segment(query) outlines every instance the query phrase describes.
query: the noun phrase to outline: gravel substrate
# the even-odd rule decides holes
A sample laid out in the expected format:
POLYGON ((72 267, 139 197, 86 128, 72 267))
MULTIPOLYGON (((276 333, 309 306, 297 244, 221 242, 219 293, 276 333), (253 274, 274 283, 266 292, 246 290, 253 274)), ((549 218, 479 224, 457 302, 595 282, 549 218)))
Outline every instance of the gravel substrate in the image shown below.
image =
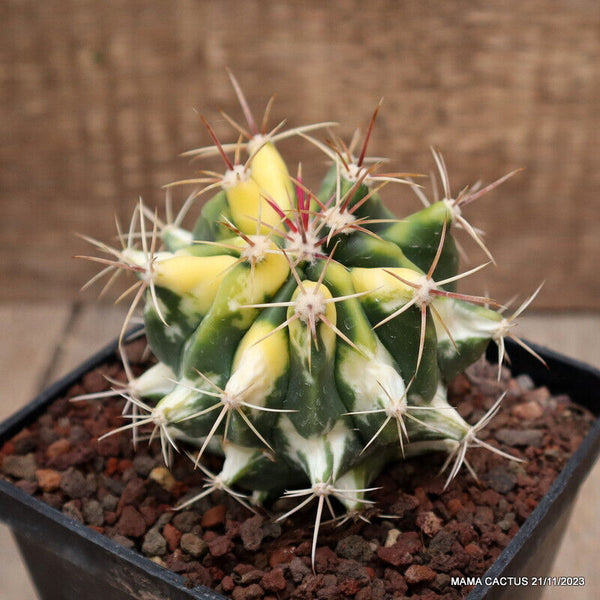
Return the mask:
MULTIPOLYGON (((218 491, 181 512, 171 510, 176 503, 202 491, 203 477, 186 457, 177 456, 170 472, 163 465, 159 445, 141 443, 135 453, 128 432, 97 440, 101 435, 123 424, 123 400, 69 402, 73 396, 109 389, 104 375, 124 380, 120 365, 113 363, 89 373, 61 399, 55 401, 41 418, 0 448, 0 476, 80 522, 184 576, 190 585, 206 585, 235 600, 336 599, 379 600, 410 598, 424 600, 454 600, 465 597, 471 588, 450 586, 451 576, 481 576, 520 528, 586 434, 595 418, 563 396, 552 396, 546 388, 535 388, 527 375, 512 379, 505 370, 498 385, 496 368, 481 361, 453 382, 449 397, 463 417, 475 424, 503 391, 508 390, 501 411, 479 437, 526 462, 511 462, 483 449, 469 450, 467 457, 481 480, 477 483, 464 468, 445 491, 445 477, 436 475, 445 457, 435 454, 394 464, 374 482, 376 506, 365 514, 370 524, 358 517, 321 526, 314 573, 310 558, 315 508, 310 506, 279 524, 274 519, 294 506, 289 500, 278 500, 258 516, 218 491)), ((208 457, 207 466, 218 472, 220 459, 208 457)), ((128 352, 133 356, 142 354, 140 345, 128 352)))

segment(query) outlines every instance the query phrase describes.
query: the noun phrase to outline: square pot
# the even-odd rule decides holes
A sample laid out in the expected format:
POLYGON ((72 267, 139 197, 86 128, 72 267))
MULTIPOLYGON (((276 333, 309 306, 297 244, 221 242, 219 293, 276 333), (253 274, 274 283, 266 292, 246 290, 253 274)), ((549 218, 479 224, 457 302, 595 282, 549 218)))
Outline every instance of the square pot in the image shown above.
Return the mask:
MULTIPOLYGON (((182 600, 186 599, 223 600, 223 596, 205 587, 188 588, 181 577, 80 523, 73 520, 4 480, 0 480, 0 517, 12 530, 42 600, 90 600, 98 598, 152 600, 182 600)), ((548 573, 569 517, 578 490, 600 452, 600 422, 599 418, 531 515, 472 592, 468 595, 467 600, 494 600, 514 597, 517 589, 506 584, 513 582, 518 586, 518 598, 531 600, 539 596, 544 588, 535 579, 548 573)), ((596 415, 600 415, 600 371, 551 351, 531 345, 548 363, 548 370, 520 347, 508 341, 507 347, 511 357, 512 375, 528 373, 537 385, 546 385, 553 394, 564 393, 596 415)), ((0 445, 38 418, 53 401, 61 396, 86 373, 115 355, 116 342, 85 362, 0 425, 0 445)), ((488 358, 495 360, 495 348, 490 348, 488 358)))

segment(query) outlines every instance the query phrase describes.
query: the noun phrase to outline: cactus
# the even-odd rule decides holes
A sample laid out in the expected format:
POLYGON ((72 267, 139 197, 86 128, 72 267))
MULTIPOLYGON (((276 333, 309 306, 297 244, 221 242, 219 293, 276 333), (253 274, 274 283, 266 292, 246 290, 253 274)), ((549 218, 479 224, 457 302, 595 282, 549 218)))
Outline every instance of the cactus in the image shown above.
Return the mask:
POLYGON ((500 408, 501 397, 477 425, 468 425, 447 401, 446 386, 452 378, 481 356, 490 340, 498 343, 504 356, 504 336, 515 337, 511 327, 535 294, 507 320, 491 298, 458 294, 455 282, 483 267, 459 273, 455 228, 463 228, 490 255, 477 231, 466 221, 461 209, 511 176, 514 172, 481 189, 467 188, 454 200, 441 154, 433 150, 445 197, 430 204, 410 173, 380 173, 381 161, 368 160, 366 152, 379 107, 373 115, 357 157, 340 139, 326 144, 312 137, 312 131, 331 122, 282 132, 280 127, 259 130, 236 80, 231 77, 247 121, 247 129, 225 116, 241 136, 236 144, 222 145, 206 119, 202 118, 215 145, 186 153, 191 156, 221 155, 226 167, 225 173, 203 172, 200 177, 167 186, 167 216, 165 222, 139 202, 120 250, 86 237, 110 258, 92 258, 105 266, 95 278, 130 270, 138 280, 126 293, 135 295, 125 323, 142 301, 146 337, 159 363, 135 379, 124 354, 125 333, 120 338, 130 384, 114 387, 114 393, 127 397, 132 421, 121 428, 136 431, 144 424, 152 425, 162 444, 166 462, 183 441, 197 448, 190 456, 208 478, 204 495, 221 488, 249 507, 282 494, 299 502, 283 519, 315 500, 317 509, 312 558, 325 505, 334 517, 333 497, 350 513, 368 505, 373 480, 389 462, 432 451, 447 451, 448 484, 463 464, 476 476, 464 453, 475 445, 512 458, 478 437, 478 433, 500 408), (318 195, 304 185, 301 169, 292 177, 275 145, 280 139, 293 136, 316 145, 333 161, 318 195), (400 221, 384 204, 378 191, 390 183, 410 186, 426 206, 400 221), (190 195, 174 218, 170 195, 174 185, 204 185, 190 195), (216 194, 205 203, 193 228, 186 230, 182 223, 197 197, 211 190, 216 194), (205 451, 220 453, 224 459, 222 471, 213 475, 200 461, 205 451))

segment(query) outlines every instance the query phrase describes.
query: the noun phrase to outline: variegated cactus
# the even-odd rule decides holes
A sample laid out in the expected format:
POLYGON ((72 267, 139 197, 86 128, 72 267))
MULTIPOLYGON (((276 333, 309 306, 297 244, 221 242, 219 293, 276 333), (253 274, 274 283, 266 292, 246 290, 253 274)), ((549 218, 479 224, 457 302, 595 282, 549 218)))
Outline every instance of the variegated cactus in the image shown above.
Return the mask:
MULTIPOLYGON (((446 383, 480 357, 492 339, 502 348, 505 336, 513 337, 514 318, 504 318, 490 299, 456 293, 455 282, 479 268, 460 274, 454 230, 462 227, 485 250, 478 232, 464 219, 462 208, 509 177, 512 173, 481 189, 467 188, 453 199, 441 154, 432 151, 443 185, 443 199, 430 203, 408 173, 379 174, 380 162, 367 159, 366 149, 379 106, 374 114, 357 157, 339 140, 325 144, 308 135, 331 122, 287 131, 259 131, 236 80, 231 77, 247 121, 248 130, 227 118, 242 135, 239 142, 223 146, 205 120, 215 145, 188 153, 197 156, 221 154, 226 166, 225 174, 203 173, 201 177, 171 185, 193 184, 206 186, 190 195, 174 219, 169 204, 165 223, 139 202, 121 250, 90 240, 110 255, 101 274, 128 269, 138 277, 131 311, 143 298, 145 333, 158 363, 118 392, 128 397, 133 419, 124 429, 153 424, 162 442, 165 459, 184 442, 197 447, 192 457, 209 479, 203 495, 222 488, 246 504, 245 492, 255 504, 281 494, 299 499, 298 505, 283 518, 316 499, 317 511, 314 546, 323 509, 333 496, 350 512, 367 505, 371 482, 390 461, 435 450, 448 452, 449 482, 465 461, 465 451, 475 445, 503 454, 476 436, 499 408, 500 399, 475 427, 467 424, 446 400, 446 383), (305 188, 301 173, 292 178, 274 143, 290 135, 314 144, 333 161, 318 195, 305 188), (389 182, 410 185, 426 207, 400 220, 382 204, 378 191, 389 182), (193 230, 183 229, 182 222, 197 197, 211 190, 216 194, 204 204, 193 230), (225 459, 220 474, 209 473, 200 461, 205 450, 221 454, 225 459)), ((533 297, 516 310, 517 317, 533 297)))

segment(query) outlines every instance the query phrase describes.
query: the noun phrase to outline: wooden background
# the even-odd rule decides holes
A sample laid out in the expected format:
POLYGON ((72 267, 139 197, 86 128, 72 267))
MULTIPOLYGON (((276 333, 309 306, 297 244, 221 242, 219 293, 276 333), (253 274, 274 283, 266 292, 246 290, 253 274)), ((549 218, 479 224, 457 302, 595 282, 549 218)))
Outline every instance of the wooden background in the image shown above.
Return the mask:
MULTIPOLYGON (((209 142, 194 109, 202 110, 223 136, 229 132, 217 109, 241 116, 225 72, 227 65, 237 74, 255 111, 260 113, 270 95, 277 93, 273 121, 289 116, 291 126, 330 118, 341 123, 339 132, 348 138, 356 126, 364 125, 380 97, 386 98, 372 145, 372 153, 392 157, 394 167, 428 173, 432 166, 428 146, 439 145, 447 159, 454 191, 481 178, 488 182, 519 166, 527 169, 467 211, 473 222, 487 231, 489 246, 500 264, 471 284, 504 300, 517 292, 531 292, 543 279, 547 283, 535 306, 539 309, 598 309, 600 296, 598 219, 600 211, 600 6, 597 0, 461 1, 278 2, 221 0, 217 2, 118 0, 4 0, 0 5, 0 241, 2 250, 0 300, 70 300, 94 268, 70 257, 89 250, 72 232, 87 233, 108 241, 114 233, 114 213, 126 220, 139 194, 150 204, 163 204, 160 186, 199 169, 177 154, 209 142)), ((300 157, 316 183, 324 168, 323 160, 302 141, 282 146, 292 166, 300 157)), ((396 188, 392 198, 400 213, 419 207, 409 191, 396 188)), ((474 249, 474 264, 484 258, 474 249)))

